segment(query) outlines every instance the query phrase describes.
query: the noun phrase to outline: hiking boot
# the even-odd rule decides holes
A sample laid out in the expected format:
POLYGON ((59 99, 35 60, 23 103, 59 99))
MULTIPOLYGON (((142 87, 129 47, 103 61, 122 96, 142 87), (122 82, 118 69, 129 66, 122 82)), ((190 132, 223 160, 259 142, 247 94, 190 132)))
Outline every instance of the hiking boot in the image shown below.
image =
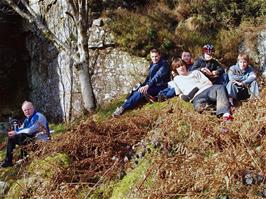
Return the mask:
POLYGON ((188 102, 193 99, 193 98, 195 95, 199 90, 199 89, 200 88, 196 87, 192 89, 188 95, 181 94, 180 97, 181 99, 187 102, 188 102))
POLYGON ((9 161, 7 161, 5 160, 1 165, 2 168, 12 167, 13 165, 13 163, 9 161))
POLYGON ((113 112, 112 117, 118 117, 122 115, 124 113, 125 109, 121 106, 122 107, 117 107, 115 111, 113 112))

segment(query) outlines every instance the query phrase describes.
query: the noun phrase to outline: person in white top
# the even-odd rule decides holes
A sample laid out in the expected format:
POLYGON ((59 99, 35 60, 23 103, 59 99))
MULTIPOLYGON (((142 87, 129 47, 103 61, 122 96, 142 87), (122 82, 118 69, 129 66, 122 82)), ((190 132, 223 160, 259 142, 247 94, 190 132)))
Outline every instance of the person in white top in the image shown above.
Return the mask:
POLYGON ((226 120, 231 120, 233 119, 230 113, 230 107, 228 99, 228 95, 226 89, 224 85, 213 85, 211 81, 201 72, 197 70, 189 72, 184 61, 179 58, 174 58, 172 62, 172 67, 176 68, 178 74, 173 81, 169 82, 170 86, 175 88, 176 95, 181 95, 179 96, 186 95, 184 96, 190 95, 194 108, 197 112, 203 112, 207 104, 216 104, 216 116, 222 116, 226 120), (194 94, 194 96, 191 96, 191 93, 194 88, 195 91, 195 88, 198 88, 194 94))

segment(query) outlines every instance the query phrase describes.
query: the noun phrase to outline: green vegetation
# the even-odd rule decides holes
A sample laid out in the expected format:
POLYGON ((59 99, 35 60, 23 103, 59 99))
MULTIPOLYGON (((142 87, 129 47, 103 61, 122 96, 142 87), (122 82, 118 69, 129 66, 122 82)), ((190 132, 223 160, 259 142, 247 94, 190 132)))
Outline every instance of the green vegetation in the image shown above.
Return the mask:
POLYGON ((148 169, 151 164, 150 160, 144 159, 140 162, 140 163, 135 169, 131 171, 114 187, 111 199, 124 198, 135 198, 133 197, 128 197, 136 186, 144 181, 145 181, 145 176, 148 169))
POLYGON ((54 138, 61 135, 62 133, 67 131, 68 128, 66 123, 63 123, 59 124, 50 124, 49 127, 51 132, 52 130, 52 137, 54 138))
MULTIPOLYGON (((0 179, 8 182, 11 186, 6 198, 43 198, 47 197, 62 198, 190 198, 254 198, 259 197, 265 186, 265 180, 248 186, 243 183, 243 175, 248 172, 254 176, 259 175, 265 176, 266 171, 265 162, 265 97, 266 93, 264 88, 261 98, 253 101, 245 102, 234 113, 235 120, 229 124, 222 123, 221 119, 208 112, 201 114, 195 112, 191 103, 186 103, 177 98, 160 103, 149 103, 141 107, 125 113, 122 117, 114 119, 111 115, 115 108, 122 104, 124 97, 102 107, 92 116, 80 118, 70 124, 58 124, 49 126, 54 130, 52 142, 39 144, 30 154, 30 158, 26 162, 14 167, 1 170, 0 179), (140 143, 145 143, 147 147, 154 148, 142 158, 138 159, 138 165, 134 160, 124 161, 129 148, 140 143), (120 181, 118 177, 122 167, 127 174, 120 181), (223 128, 228 128, 229 133, 222 133, 223 128), (153 140, 159 141, 160 145, 154 145, 153 140)), ((239 46, 242 41, 254 48, 256 33, 264 27, 266 4, 265 0, 242 0, 237 2, 229 0, 208 1, 202 0, 159 0, 152 3, 143 3, 141 7, 136 7, 129 9, 122 8, 105 13, 114 19, 111 25, 119 46, 134 54, 145 56, 152 46, 158 47, 170 57, 185 48, 190 50, 195 55, 201 54, 201 46, 208 41, 213 42, 216 48, 216 55, 227 66, 235 62, 239 46)), ((0 151, 0 156, 3 160, 4 152, 0 151)), ((0 141, 6 142, 4 136, 0 141)), ((120 0, 112 3, 120 4, 120 0)))
POLYGON ((202 45, 209 41, 216 46, 216 56, 227 66, 235 63, 236 55, 239 45, 241 42, 250 40, 250 35, 256 34, 262 27, 265 28, 266 1, 262 0, 242 0, 237 2, 232 0, 212 0, 208 1, 200 0, 161 0, 149 3, 145 6, 135 10, 119 9, 112 12, 107 15, 113 18, 113 22, 111 26, 119 46, 132 53, 138 55, 143 56, 147 55, 149 50, 153 47, 159 48, 163 53, 169 57, 179 53, 184 49, 189 49, 195 57, 200 54, 202 45))
POLYGON ((108 118, 111 117, 112 113, 114 112, 117 107, 121 106, 124 100, 125 100, 125 96, 122 96, 122 97, 109 103, 109 104, 103 106, 97 109, 96 114, 93 116, 95 121, 103 121, 108 118))
MULTIPOLYGON (((44 145, 38 150, 32 153, 28 165, 23 165, 24 171, 16 167, 2 170, 1 179, 7 180, 11 186, 7 197, 45 197, 52 194, 68 198, 170 198, 182 196, 192 198, 216 198, 220 196, 235 198, 253 198, 258 196, 262 191, 265 183, 261 182, 250 186, 243 185, 243 176, 245 172, 250 172, 253 176, 265 172, 264 160, 265 136, 265 129, 263 121, 265 120, 265 97, 258 100, 243 103, 234 114, 235 120, 226 126, 230 129, 228 134, 220 133, 223 126, 220 119, 208 112, 201 114, 195 112, 191 103, 184 102, 176 98, 160 103, 148 103, 141 108, 129 111, 119 119, 109 118, 116 105, 121 105, 121 100, 106 106, 103 110, 99 110, 95 117, 102 121, 95 124, 90 119, 83 121, 67 133, 57 137, 55 143, 51 142, 44 145), (133 145, 139 142, 143 140, 147 147, 152 148, 144 157, 137 160, 139 164, 135 163, 136 158, 124 164, 126 174, 121 181, 118 178, 121 165, 115 168, 112 158, 122 153, 118 148, 127 143, 133 145), (152 141, 155 137, 161 144, 156 149, 152 141), (139 137, 135 137, 137 133, 139 137)), ((266 96, 264 91, 261 96, 266 96)))
POLYGON ((60 124, 50 124, 49 128, 55 132, 53 133, 60 133, 66 131, 66 125, 62 123, 60 124))
POLYGON ((48 187, 52 185, 52 180, 55 175, 61 171, 61 170, 69 165, 69 159, 67 155, 61 153, 57 153, 42 160, 33 160, 30 164, 26 169, 25 171, 25 175, 21 178, 14 181, 13 181, 11 186, 6 197, 7 198, 18 198, 25 197, 27 198, 32 197, 35 195, 41 198, 41 194, 45 193, 42 186, 44 185, 48 187))
POLYGON ((51 178, 56 172, 56 171, 61 169, 69 165, 70 161, 67 155, 66 154, 58 153, 59 154, 55 154, 52 156, 46 157, 45 159, 41 160, 33 160, 29 166, 28 168, 28 172, 29 174, 33 174, 43 178, 51 178))

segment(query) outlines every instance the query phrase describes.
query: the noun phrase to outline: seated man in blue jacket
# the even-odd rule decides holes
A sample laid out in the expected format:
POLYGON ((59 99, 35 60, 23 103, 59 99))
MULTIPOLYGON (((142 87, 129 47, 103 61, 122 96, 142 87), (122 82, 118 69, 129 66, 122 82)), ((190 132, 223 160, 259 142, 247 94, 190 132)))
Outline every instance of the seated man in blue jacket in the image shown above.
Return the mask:
POLYGON ((226 87, 229 95, 229 100, 232 106, 233 104, 234 106, 234 101, 245 99, 251 96, 252 97, 258 97, 259 95, 259 88, 258 84, 256 80, 256 75, 253 69, 249 64, 249 58, 248 54, 242 53, 241 52, 238 56, 238 60, 237 64, 230 67, 228 73, 229 78, 229 82, 226 87))
POLYGON ((153 49, 150 51, 150 55, 152 63, 150 65, 148 75, 146 79, 142 85, 127 98, 122 106, 117 108, 113 114, 113 117, 116 117, 122 115, 126 110, 134 108, 134 107, 146 98, 150 96, 155 96, 162 90, 167 87, 167 83, 170 79, 170 71, 169 66, 167 62, 161 58, 160 53, 157 49, 153 49))
POLYGON ((45 116, 38 112, 36 112, 32 103, 28 101, 24 101, 22 105, 22 110, 26 118, 23 123, 22 126, 17 129, 8 132, 8 139, 6 155, 5 161, 1 164, 1 167, 8 167, 13 165, 12 161, 13 157, 13 150, 15 149, 16 145, 25 145, 29 143, 35 139, 35 138, 41 140, 46 141, 50 138, 50 133, 47 120, 46 120, 45 116))

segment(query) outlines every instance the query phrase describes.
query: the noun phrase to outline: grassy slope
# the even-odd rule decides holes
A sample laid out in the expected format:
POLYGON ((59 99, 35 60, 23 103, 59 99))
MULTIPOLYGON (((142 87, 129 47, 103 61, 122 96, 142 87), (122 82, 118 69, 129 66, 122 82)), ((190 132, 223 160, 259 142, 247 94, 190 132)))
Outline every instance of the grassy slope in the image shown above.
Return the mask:
MULTIPOLYGON (((154 139, 158 140, 161 144, 161 148, 152 150, 151 154, 147 156, 136 165, 133 160, 129 162, 125 165, 127 175, 121 181, 114 176, 111 181, 107 179, 98 184, 100 188, 94 187, 91 189, 83 185, 75 187, 63 183, 67 191, 63 194, 59 184, 53 192, 66 197, 70 190, 75 190, 70 193, 81 197, 90 195, 93 198, 99 198, 100 194, 104 198, 141 198, 145 197, 160 198, 182 197, 197 198, 201 198, 222 196, 226 195, 232 198, 257 198, 263 189, 264 182, 260 183, 258 182, 251 186, 247 186, 242 183, 243 175, 248 172, 254 176, 259 174, 264 176, 265 170, 264 162, 265 156, 265 141, 264 137, 265 133, 265 92, 259 101, 245 102, 236 111, 234 115, 235 119, 232 123, 227 126, 230 129, 228 133, 222 134, 221 129, 225 126, 221 124, 221 120, 208 113, 200 114, 194 112, 192 104, 183 102, 177 98, 161 103, 148 104, 141 108, 128 112, 120 118, 113 120, 110 115, 117 105, 121 104, 121 100, 102 109, 92 118, 100 124, 105 123, 104 128, 108 128, 108 124, 113 125, 116 123, 121 124, 126 122, 130 123, 132 118, 150 117, 148 115, 155 115, 150 122, 149 128, 145 127, 149 132, 143 135, 142 139, 149 147, 154 139)), ((63 143, 66 138, 64 134, 59 134, 54 137, 64 138, 56 140, 63 143)), ((8 178, 7 170, 1 170, 3 175, 8 178)), ((86 123, 81 120, 82 127, 86 127, 86 123)), ((63 129, 61 124, 58 128, 62 133, 63 129)), ((9 174, 14 176, 14 170, 9 174)), ((44 186, 42 190, 46 190, 44 186)), ((42 157, 39 157, 41 162, 42 157)))
POLYGON ((264 181, 258 180, 257 176, 265 176, 265 137, 265 116, 266 114, 264 97, 266 93, 262 93, 262 97, 259 100, 244 102, 237 109, 234 114, 235 120, 229 124, 223 124, 221 120, 208 113, 200 114, 193 112, 191 104, 182 102, 178 99, 171 100, 163 103, 157 103, 150 105, 146 105, 142 110, 151 111, 150 106, 162 112, 154 124, 154 128, 145 139, 148 143, 155 134, 162 144, 161 153, 153 153, 149 158, 153 163, 143 169, 141 165, 130 171, 127 177, 116 185, 113 192, 112 197, 117 198, 140 198, 144 197, 159 198, 185 197, 194 198, 218 197, 243 198, 259 198, 264 190, 264 181), (134 177, 137 173, 139 179, 149 180, 149 175, 155 183, 147 187, 141 187, 134 177), (253 177, 253 185, 248 186, 243 183, 244 176, 248 173, 253 177), (153 172, 141 174, 138 171, 146 171, 152 168, 153 172), (224 128, 230 129, 227 133, 222 133, 224 128))

